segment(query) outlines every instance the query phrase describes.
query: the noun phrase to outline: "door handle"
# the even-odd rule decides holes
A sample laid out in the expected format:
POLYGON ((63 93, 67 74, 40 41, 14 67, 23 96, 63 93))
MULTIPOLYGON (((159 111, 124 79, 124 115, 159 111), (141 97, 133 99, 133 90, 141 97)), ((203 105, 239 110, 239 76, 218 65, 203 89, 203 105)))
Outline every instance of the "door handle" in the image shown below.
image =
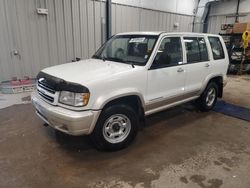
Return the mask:
POLYGON ((178 67, 177 72, 184 72, 184 69, 183 68, 179 68, 178 67))
POLYGON ((206 62, 205 67, 209 67, 210 66, 208 62, 207 64, 206 62))

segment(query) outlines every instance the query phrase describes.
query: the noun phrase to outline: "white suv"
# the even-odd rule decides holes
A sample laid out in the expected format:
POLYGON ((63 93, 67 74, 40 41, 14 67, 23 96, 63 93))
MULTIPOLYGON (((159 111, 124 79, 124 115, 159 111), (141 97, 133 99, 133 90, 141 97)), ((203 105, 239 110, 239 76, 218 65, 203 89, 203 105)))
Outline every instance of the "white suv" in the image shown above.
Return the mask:
POLYGON ((217 97, 222 97, 223 87, 226 82, 226 74, 229 62, 226 48, 222 38, 218 35, 194 33, 139 32, 116 34, 99 49, 91 59, 56 66, 44 69, 37 75, 37 90, 32 95, 32 101, 38 115, 47 124, 62 132, 72 135, 90 135, 97 148, 107 150, 114 150, 124 148, 135 138, 140 122, 143 122, 145 116, 149 115, 192 100, 196 100, 197 105, 201 111, 207 111, 212 109, 217 101, 217 97))

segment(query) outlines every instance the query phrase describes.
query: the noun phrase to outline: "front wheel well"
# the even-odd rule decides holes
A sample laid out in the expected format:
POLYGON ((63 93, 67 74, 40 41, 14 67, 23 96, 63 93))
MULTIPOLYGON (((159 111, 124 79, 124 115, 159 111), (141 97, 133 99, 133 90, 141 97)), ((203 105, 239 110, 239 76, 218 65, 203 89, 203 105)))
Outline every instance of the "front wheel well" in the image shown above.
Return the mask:
POLYGON ((218 87, 218 97, 220 97, 220 99, 223 95, 223 77, 222 76, 218 76, 216 77, 212 77, 214 78, 210 79, 207 85, 212 82, 216 83, 218 87))
POLYGON ((103 108, 103 109, 111 106, 119 104, 123 104, 128 105, 133 108, 135 112, 139 115, 139 120, 144 122, 145 115, 144 110, 142 103, 142 102, 139 96, 135 95, 130 95, 128 96, 120 97, 108 102, 103 108))

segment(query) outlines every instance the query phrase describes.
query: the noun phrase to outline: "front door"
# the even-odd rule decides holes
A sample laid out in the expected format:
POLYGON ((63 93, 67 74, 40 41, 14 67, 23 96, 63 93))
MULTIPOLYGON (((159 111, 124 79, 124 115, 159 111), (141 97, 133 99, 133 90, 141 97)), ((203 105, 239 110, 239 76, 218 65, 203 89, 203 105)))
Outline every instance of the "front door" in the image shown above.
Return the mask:
POLYGON ((180 37, 166 37, 162 39, 162 40, 158 49, 157 54, 153 63, 151 67, 148 71, 148 75, 146 103, 146 114, 150 114, 161 109, 170 104, 180 99, 184 92, 184 87, 186 74, 185 65, 183 65, 183 53, 181 39, 180 37))

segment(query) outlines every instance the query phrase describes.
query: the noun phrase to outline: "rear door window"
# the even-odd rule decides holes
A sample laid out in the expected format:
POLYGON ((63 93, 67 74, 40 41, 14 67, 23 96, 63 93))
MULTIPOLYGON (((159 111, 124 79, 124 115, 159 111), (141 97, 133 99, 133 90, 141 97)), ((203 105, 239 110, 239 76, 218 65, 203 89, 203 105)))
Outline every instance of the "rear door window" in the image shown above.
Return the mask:
POLYGON ((208 55, 208 53, 206 43, 204 38, 198 38, 199 47, 200 51, 200 55, 201 61, 208 61, 209 60, 208 55))
POLYGON ((208 37, 209 41, 212 51, 214 60, 220 59, 224 59, 225 57, 222 45, 219 38, 217 37, 208 37))
POLYGON ((204 38, 200 37, 184 37, 185 46, 186 50, 187 60, 188 63, 193 63, 206 61, 210 60, 208 58, 208 55, 206 43, 204 38))

